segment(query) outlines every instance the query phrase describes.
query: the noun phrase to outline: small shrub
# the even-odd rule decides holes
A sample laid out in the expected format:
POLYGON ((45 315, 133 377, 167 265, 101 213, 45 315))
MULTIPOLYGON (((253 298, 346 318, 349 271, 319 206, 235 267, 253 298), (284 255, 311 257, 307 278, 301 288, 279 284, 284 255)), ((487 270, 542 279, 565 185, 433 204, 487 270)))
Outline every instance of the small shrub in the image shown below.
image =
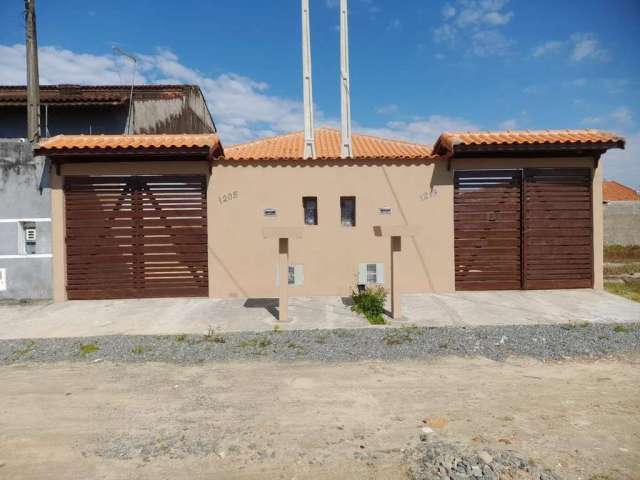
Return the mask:
POLYGON ((178 335, 176 338, 176 342, 184 342, 186 339, 186 335, 178 335))
POLYGON ((386 297, 386 293, 383 287, 380 286, 376 287, 367 287, 363 292, 353 291, 351 297, 353 303, 352 310, 366 317, 370 324, 375 325, 384 325, 386 322, 383 315, 384 313, 384 305, 386 297))
POLYGON ((629 331, 629 330, 626 326, 622 325, 618 325, 613 328, 614 332, 619 333, 628 333, 629 331))
POLYGON ((86 344, 80 344, 80 353, 83 355, 88 355, 95 352, 99 351, 100 349, 98 345, 94 343, 90 343, 86 344))

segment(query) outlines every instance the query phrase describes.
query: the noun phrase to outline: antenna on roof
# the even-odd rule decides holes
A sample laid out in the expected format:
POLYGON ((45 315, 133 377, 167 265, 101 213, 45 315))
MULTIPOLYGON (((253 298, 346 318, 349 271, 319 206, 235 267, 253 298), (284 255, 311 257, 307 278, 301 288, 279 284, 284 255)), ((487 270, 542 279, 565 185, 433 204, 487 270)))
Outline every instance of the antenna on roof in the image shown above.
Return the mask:
POLYGON ((130 92, 129 105, 128 115, 127 119, 126 134, 133 134, 131 125, 132 123, 133 101, 133 92, 134 88, 137 65, 138 60, 134 55, 126 52, 119 47, 115 45, 112 47, 113 51, 120 55, 125 57, 133 61, 134 68, 133 69, 132 79, 130 92))
POLYGON ((347 0, 340 0, 340 49, 341 69, 340 73, 341 93, 341 158, 353 158, 351 127, 350 94, 349 54, 348 33, 348 9, 347 0))
POLYGON ((304 112, 304 146, 303 159, 316 158, 314 130, 313 102, 312 81, 311 53, 310 36, 309 7, 309 0, 301 0, 302 12, 302 32, 303 54, 303 90, 304 112))

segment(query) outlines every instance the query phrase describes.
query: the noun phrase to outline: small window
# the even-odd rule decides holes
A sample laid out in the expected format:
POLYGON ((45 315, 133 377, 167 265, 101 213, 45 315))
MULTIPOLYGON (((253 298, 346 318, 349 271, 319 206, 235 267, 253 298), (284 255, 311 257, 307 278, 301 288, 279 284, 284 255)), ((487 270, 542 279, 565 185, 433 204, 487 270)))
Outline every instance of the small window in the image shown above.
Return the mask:
POLYGON ((317 197, 303 197, 304 221, 305 225, 318 225, 318 204, 317 197))
POLYGON ((348 197, 340 197, 341 219, 341 223, 343 226, 356 227, 356 198, 352 196, 348 197))
POLYGON ((363 263, 359 265, 358 278, 358 284, 364 285, 368 285, 377 284, 377 285, 384 284, 384 263, 363 263))

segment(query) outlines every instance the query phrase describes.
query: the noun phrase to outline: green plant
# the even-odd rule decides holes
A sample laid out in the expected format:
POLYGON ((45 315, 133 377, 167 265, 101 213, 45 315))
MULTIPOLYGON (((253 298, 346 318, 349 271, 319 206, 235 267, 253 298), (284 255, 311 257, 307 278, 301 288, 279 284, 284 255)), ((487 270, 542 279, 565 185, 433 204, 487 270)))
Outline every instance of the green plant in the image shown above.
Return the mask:
POLYGON ((605 282, 605 289, 609 292, 614 294, 619 295, 634 301, 640 302, 640 282, 632 283, 627 283, 605 282))
POLYGON ((223 335, 219 334, 215 328, 209 327, 208 331, 207 332, 204 336, 204 340, 208 342, 219 343, 225 343, 226 341, 223 335))
POLYGON ((375 287, 367 287, 363 292, 353 291, 351 297, 353 303, 352 310, 366 317, 370 324, 375 325, 384 325, 386 322, 383 315, 384 313, 384 305, 386 297, 386 292, 382 286, 375 287))
POLYGON ((272 330, 274 334, 275 333, 281 333, 281 326, 276 324, 277 325, 274 325, 272 330))
POLYGON ((628 327, 627 327, 623 325, 618 325, 613 328, 614 332, 619 333, 628 333, 629 331, 628 327))
POLYGON ((148 349, 141 345, 136 345, 131 349, 131 353, 135 354, 136 355, 140 355, 144 353, 148 350, 148 349))
POLYGON ((31 353, 35 348, 37 344, 33 340, 29 340, 26 345, 21 348, 17 348, 14 352, 14 356, 17 358, 20 358, 26 355, 31 353))
POLYGON ((100 349, 98 345, 94 343, 90 343, 86 344, 80 344, 80 353, 83 355, 88 355, 95 352, 99 351, 100 349))
POLYGON ((176 336, 176 342, 184 342, 186 339, 186 335, 180 335, 176 336))
MULTIPOLYGON (((414 324, 410 326, 403 326, 399 328, 387 330, 384 332, 383 341, 388 345, 399 345, 405 343, 412 342, 415 335, 417 335, 417 328, 414 324)), ((447 344, 444 348, 446 348, 447 344)))

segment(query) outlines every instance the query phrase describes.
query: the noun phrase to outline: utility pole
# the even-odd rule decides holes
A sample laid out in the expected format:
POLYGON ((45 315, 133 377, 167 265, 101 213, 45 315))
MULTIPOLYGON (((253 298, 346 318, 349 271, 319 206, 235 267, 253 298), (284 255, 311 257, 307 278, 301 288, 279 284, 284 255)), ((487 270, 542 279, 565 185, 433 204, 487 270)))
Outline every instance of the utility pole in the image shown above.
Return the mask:
POLYGON ((309 12, 309 0, 301 0, 302 12, 302 25, 303 79, 304 125, 304 144, 303 159, 316 159, 314 125, 313 102, 312 79, 311 54, 310 29, 309 12))
POLYGON ((340 0, 340 53, 341 69, 340 73, 341 93, 341 158, 352 158, 353 154, 351 128, 350 91, 349 52, 348 15, 348 9, 347 0, 340 0))
POLYGON ((40 116, 40 101, 37 44, 35 4, 35 0, 25 0, 26 40, 27 74, 27 131, 29 142, 36 143, 39 141, 41 133, 40 116))

